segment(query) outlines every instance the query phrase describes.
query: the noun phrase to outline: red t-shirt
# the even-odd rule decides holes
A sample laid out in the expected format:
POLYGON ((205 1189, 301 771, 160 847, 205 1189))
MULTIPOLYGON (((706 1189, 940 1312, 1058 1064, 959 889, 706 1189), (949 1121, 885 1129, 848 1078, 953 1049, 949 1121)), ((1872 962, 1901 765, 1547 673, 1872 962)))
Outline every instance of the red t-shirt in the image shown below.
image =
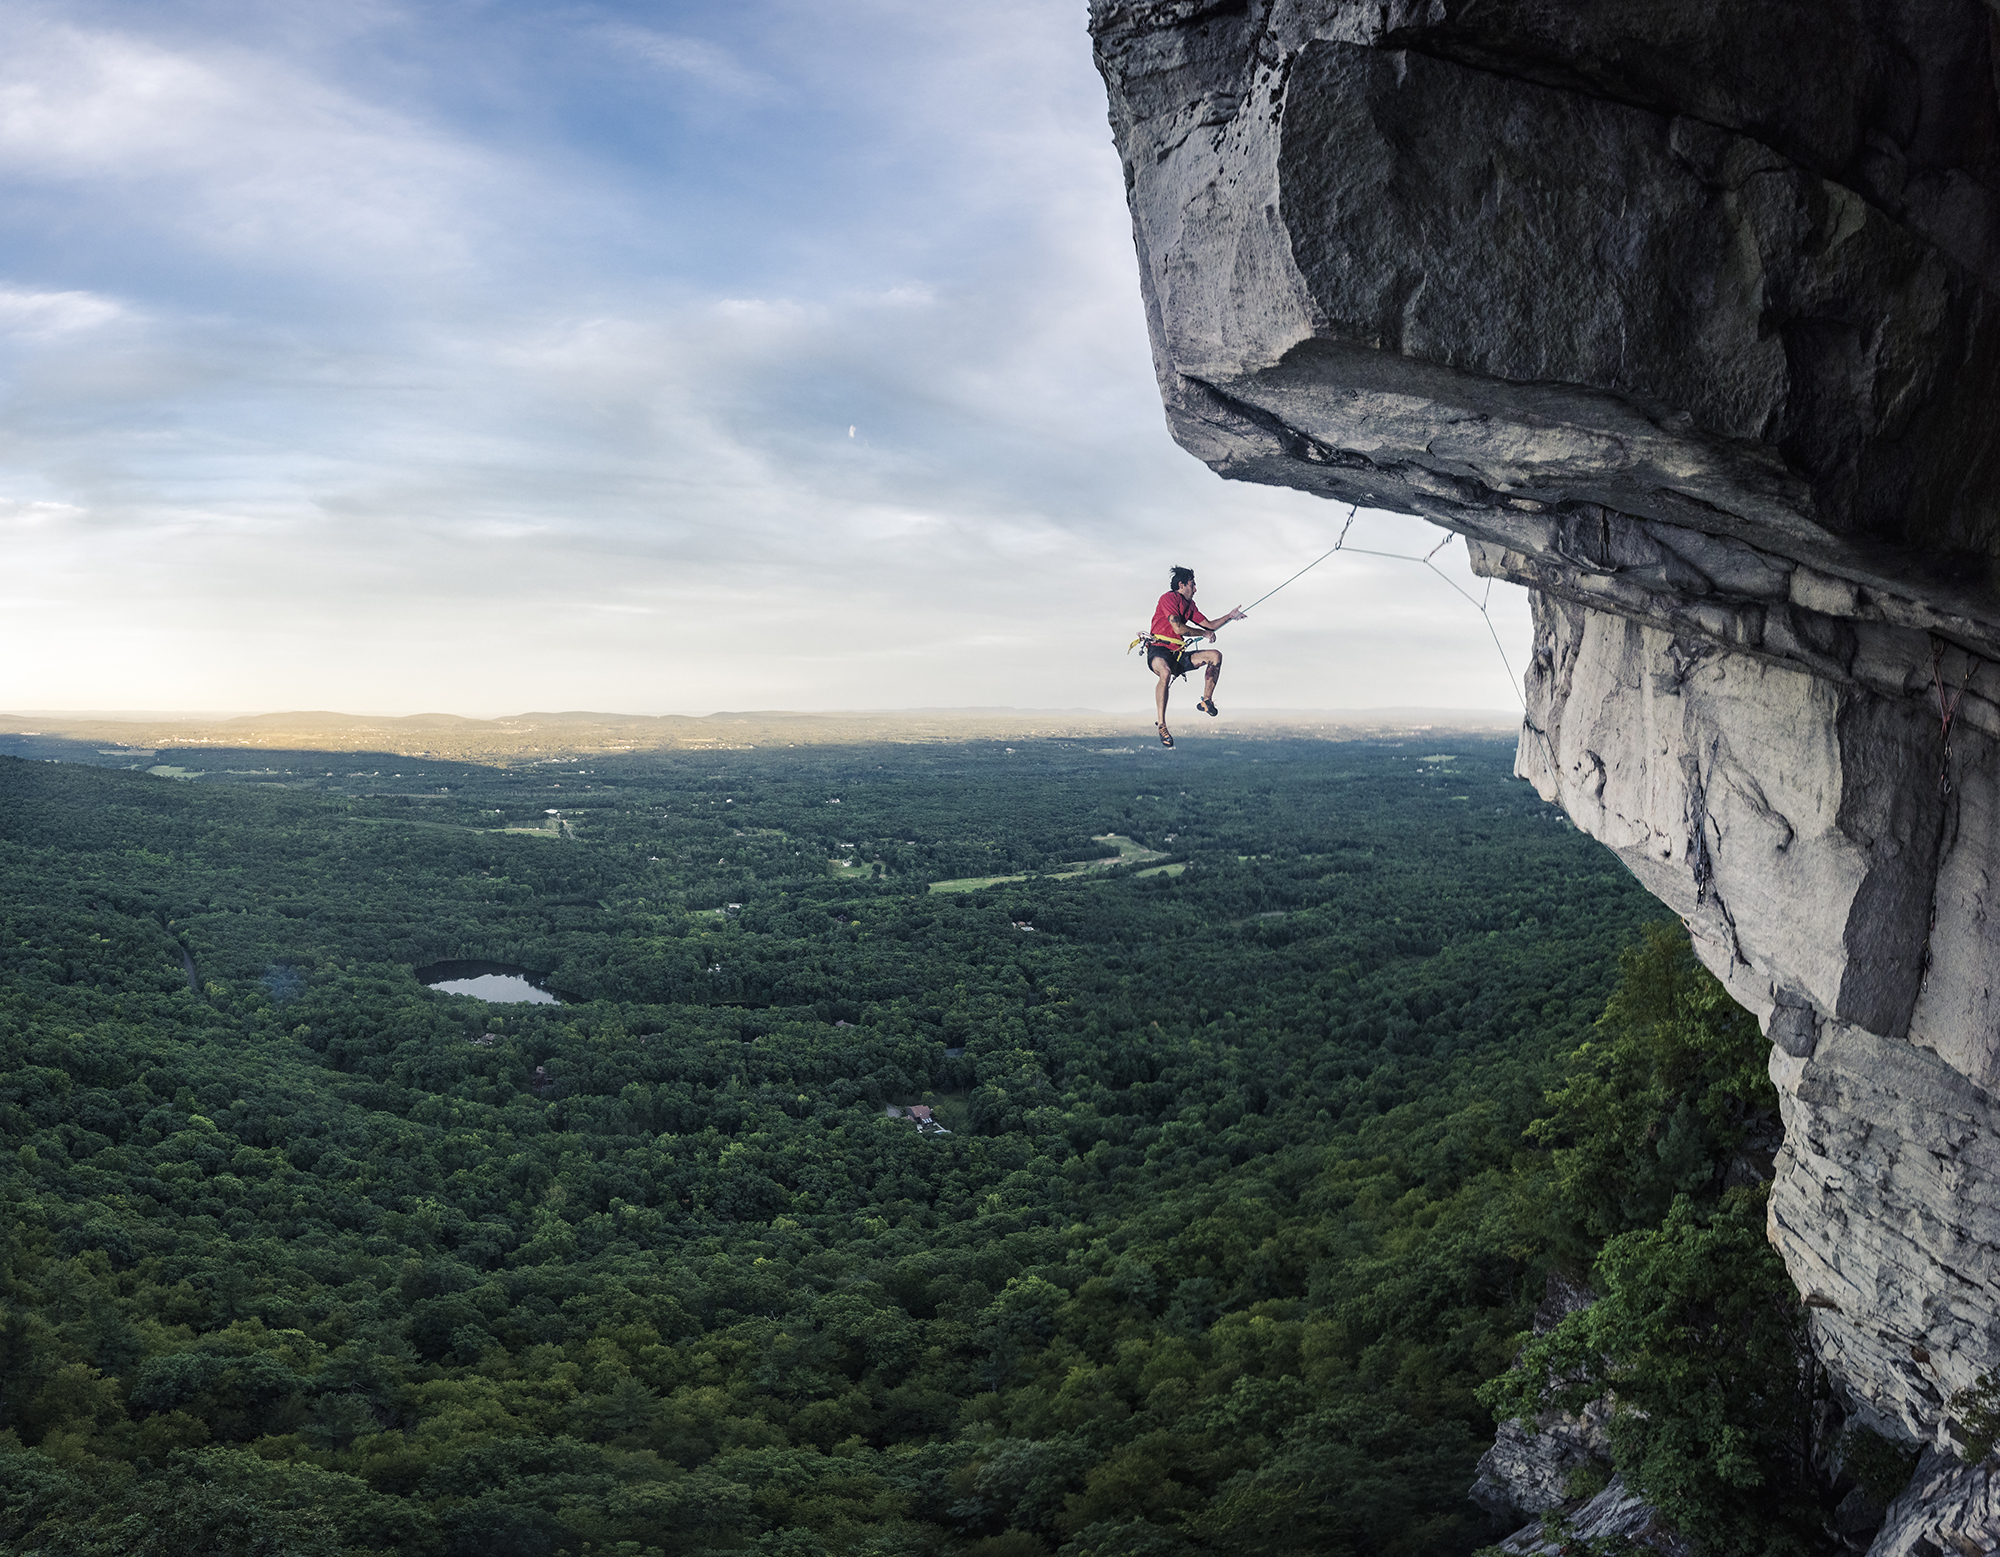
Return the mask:
POLYGON ((1150 630, 1151 635, 1178 643, 1182 641, 1182 636, 1173 625, 1173 619, 1178 618, 1195 625, 1208 625, 1208 620, 1192 603, 1174 590, 1168 590, 1158 601, 1150 630))

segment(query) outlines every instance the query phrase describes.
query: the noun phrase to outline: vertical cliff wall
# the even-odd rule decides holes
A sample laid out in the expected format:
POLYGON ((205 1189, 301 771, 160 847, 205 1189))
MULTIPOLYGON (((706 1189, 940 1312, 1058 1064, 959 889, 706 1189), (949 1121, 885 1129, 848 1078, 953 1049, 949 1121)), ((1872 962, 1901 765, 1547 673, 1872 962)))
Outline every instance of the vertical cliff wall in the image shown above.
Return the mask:
POLYGON ((1995 10, 1969 0, 1430 0, 1095 0, 1092 26, 1128 187, 1161 392, 1175 438, 1221 474, 1423 515, 1468 537, 1476 567, 1534 590, 1536 639, 1518 767, 1691 925, 1702 958, 1767 1025, 1787 1123, 1770 1231, 1812 1308, 1821 1352, 1861 1414, 1923 1441, 1952 1441, 1951 1395, 2000 1361, 2000 599, 2000 129, 1995 10))

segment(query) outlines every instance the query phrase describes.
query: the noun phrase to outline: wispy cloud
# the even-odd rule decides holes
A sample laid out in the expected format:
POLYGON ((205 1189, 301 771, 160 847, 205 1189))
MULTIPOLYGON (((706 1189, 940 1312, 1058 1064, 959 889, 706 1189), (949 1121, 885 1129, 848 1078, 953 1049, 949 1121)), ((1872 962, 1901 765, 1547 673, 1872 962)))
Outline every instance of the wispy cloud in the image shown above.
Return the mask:
POLYGON ((20 340, 37 341, 66 336, 92 329, 123 317, 127 311, 116 300, 83 291, 39 291, 0 287, 0 334, 20 340))
POLYGON ((483 224, 476 216, 497 170, 469 139, 375 100, 296 61, 245 48, 222 36, 157 41, 139 31, 140 12, 128 12, 125 26, 69 22, 64 11, 13 6, 8 49, 0 58, 0 176, 15 193, 59 206, 70 217, 117 232, 132 261, 171 259, 148 245, 167 244, 235 262, 272 263, 321 272, 388 261, 418 273, 463 266, 483 224))
POLYGON ((730 51, 702 38, 662 32, 630 22, 602 22, 590 30, 611 52, 671 75, 687 79, 711 89, 738 96, 759 96, 775 92, 778 85, 771 77, 745 67, 730 51))

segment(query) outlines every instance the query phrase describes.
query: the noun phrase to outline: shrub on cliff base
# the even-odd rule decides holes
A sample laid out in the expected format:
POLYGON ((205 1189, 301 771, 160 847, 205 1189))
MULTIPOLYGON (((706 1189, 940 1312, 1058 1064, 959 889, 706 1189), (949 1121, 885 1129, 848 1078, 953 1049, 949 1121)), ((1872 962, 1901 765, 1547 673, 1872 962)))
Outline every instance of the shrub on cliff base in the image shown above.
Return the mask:
POLYGON ((1560 1202, 1571 1220, 1572 1255, 1620 1233, 1660 1224, 1677 1194, 1708 1208, 1720 1199, 1732 1160, 1776 1117, 1777 1099, 1766 1070, 1769 1047, 1756 1022, 1697 960, 1679 925, 1648 924, 1642 942, 1621 954, 1620 980, 1591 1038, 1571 1056, 1563 1083, 1547 1095, 1551 1113, 1529 1127, 1530 1137, 1554 1148, 1551 1157, 1560 1202))
MULTIPOLYGON (((1838 1444, 1842 1466, 1872 1502, 1887 1507, 1909 1484, 1920 1454, 1920 1446, 1887 1438, 1859 1424, 1847 1427, 1838 1444)), ((1974 1455, 1967 1456, 1975 1462, 1984 1455, 1974 1455)), ((1954 1395, 1954 1405, 1963 1397, 1954 1395)))
POLYGON ((1525 1347, 1515 1367, 1481 1392, 1499 1415, 1532 1418, 1553 1404, 1574 1412, 1609 1391, 1614 1397, 1613 1459, 1626 1482, 1709 1557, 1771 1557, 1810 1549, 1820 1516, 1811 1461, 1813 1407, 1821 1392, 1820 1373, 1807 1345, 1804 1309, 1764 1231, 1764 1191, 1732 1189, 1706 1218, 1686 1196, 1676 1198, 1662 1226, 1623 1234, 1607 1243, 1595 1267, 1604 1296, 1525 1347))
POLYGON ((2000 1378, 1990 1371, 1979 1375, 1971 1385, 1954 1393, 1949 1403, 1961 1420, 1959 1457, 1964 1463, 1975 1464, 1985 1459, 2000 1442, 2000 1378))

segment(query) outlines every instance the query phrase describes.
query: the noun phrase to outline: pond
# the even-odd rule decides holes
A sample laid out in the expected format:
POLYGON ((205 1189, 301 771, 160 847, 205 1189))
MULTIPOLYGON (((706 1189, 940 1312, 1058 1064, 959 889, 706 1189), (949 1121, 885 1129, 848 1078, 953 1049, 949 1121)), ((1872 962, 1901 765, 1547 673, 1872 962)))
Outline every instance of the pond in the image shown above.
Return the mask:
POLYGON ((562 1003, 560 998, 541 984, 541 976, 526 968, 480 960, 458 960, 438 963, 416 969, 415 975, 420 983, 449 994, 468 995, 490 1003, 562 1003))

